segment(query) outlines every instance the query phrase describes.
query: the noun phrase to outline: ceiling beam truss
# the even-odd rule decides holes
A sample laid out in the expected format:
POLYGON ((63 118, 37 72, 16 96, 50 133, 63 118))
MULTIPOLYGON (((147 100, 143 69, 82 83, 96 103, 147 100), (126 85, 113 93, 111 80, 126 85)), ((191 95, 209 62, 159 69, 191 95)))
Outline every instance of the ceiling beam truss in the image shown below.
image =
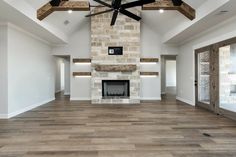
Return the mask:
MULTIPOLYGON (((37 18, 40 20, 42 20, 48 16, 55 11, 65 11, 69 10, 78 11, 90 11, 90 5, 88 1, 76 1, 62 0, 62 1, 59 6, 51 6, 50 2, 46 4, 39 9, 37 11, 37 18)), ((142 7, 142 10, 161 10, 159 9, 168 10, 177 10, 191 20, 195 19, 196 15, 196 13, 194 9, 191 6, 184 2, 183 3, 181 6, 174 6, 172 0, 160 0, 153 3, 147 4, 142 7)))
POLYGON ((196 15, 196 13, 195 9, 194 9, 189 5, 187 3, 183 2, 181 6, 174 6, 173 2, 171 1, 173 0, 160 0, 158 1, 157 1, 153 3, 145 5, 142 8, 142 10, 161 10, 159 9, 168 10, 176 10, 178 11, 191 20, 195 19, 196 15))
POLYGON ((62 1, 59 6, 53 6, 49 3, 46 4, 39 9, 37 11, 37 18, 40 20, 42 20, 48 16, 55 11, 66 11, 70 10, 77 11, 89 11, 90 9, 89 2, 85 1, 74 1, 62 0, 62 1))

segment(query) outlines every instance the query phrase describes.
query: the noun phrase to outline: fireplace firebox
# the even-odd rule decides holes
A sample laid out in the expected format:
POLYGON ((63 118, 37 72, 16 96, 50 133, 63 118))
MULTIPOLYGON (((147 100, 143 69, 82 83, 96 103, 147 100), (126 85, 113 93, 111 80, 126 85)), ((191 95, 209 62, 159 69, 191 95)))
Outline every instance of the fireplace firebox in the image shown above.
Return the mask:
POLYGON ((102 93, 103 99, 120 99, 129 98, 130 96, 130 81, 128 80, 102 80, 102 93))

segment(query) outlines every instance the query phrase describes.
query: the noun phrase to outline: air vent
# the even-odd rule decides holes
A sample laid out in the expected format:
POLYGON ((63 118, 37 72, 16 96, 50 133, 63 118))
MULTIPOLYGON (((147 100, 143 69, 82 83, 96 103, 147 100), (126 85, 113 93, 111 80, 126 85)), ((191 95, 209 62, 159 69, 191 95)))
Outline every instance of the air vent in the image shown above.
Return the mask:
POLYGON ((71 21, 65 20, 64 23, 64 25, 68 25, 70 22, 71 21))
POLYGON ((203 135, 207 137, 211 137, 211 135, 207 133, 203 133, 203 135))
POLYGON ((216 15, 223 15, 229 12, 228 10, 221 10, 223 11, 219 11, 216 15))

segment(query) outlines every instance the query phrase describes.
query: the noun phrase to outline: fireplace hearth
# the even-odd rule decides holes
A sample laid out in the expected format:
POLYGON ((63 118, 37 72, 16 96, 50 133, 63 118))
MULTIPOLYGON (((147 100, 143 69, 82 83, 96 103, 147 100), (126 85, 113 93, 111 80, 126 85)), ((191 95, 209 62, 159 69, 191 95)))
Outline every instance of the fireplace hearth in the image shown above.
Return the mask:
POLYGON ((130 94, 130 87, 129 83, 130 84, 129 80, 103 80, 102 83, 102 93, 103 99, 120 99, 129 98, 130 94))

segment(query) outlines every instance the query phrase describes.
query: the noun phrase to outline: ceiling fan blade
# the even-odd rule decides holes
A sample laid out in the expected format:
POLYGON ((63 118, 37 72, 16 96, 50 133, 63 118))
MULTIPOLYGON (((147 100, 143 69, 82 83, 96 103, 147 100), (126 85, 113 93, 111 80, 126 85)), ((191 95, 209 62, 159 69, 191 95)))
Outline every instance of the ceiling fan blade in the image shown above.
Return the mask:
POLYGON ((113 7, 109 4, 100 0, 93 0, 96 2, 108 7, 110 8, 113 7))
POLYGON ((113 8, 118 9, 119 9, 121 4, 121 0, 113 0, 112 3, 113 8))
POLYGON ((183 1, 181 0, 172 0, 172 1, 175 6, 179 6, 182 5, 183 1))
POLYGON ((98 12, 93 14, 89 14, 84 17, 89 17, 97 15, 102 14, 113 11, 115 9, 108 9, 110 10, 101 11, 103 12, 98 12))
POLYGON ((115 10, 112 17, 111 24, 109 25, 113 26, 115 23, 119 12, 117 11, 119 10, 115 10))
POLYGON ((133 2, 132 2, 121 5, 121 8, 125 9, 133 7, 140 6, 151 3, 154 3, 156 1, 154 0, 138 0, 133 2))
POLYGON ((62 0, 51 0, 50 2, 51 6, 59 6, 61 1, 62 0))
POLYGON ((121 8, 120 13, 121 13, 137 21, 140 21, 141 19, 142 18, 134 14, 129 11, 122 9, 121 8))

